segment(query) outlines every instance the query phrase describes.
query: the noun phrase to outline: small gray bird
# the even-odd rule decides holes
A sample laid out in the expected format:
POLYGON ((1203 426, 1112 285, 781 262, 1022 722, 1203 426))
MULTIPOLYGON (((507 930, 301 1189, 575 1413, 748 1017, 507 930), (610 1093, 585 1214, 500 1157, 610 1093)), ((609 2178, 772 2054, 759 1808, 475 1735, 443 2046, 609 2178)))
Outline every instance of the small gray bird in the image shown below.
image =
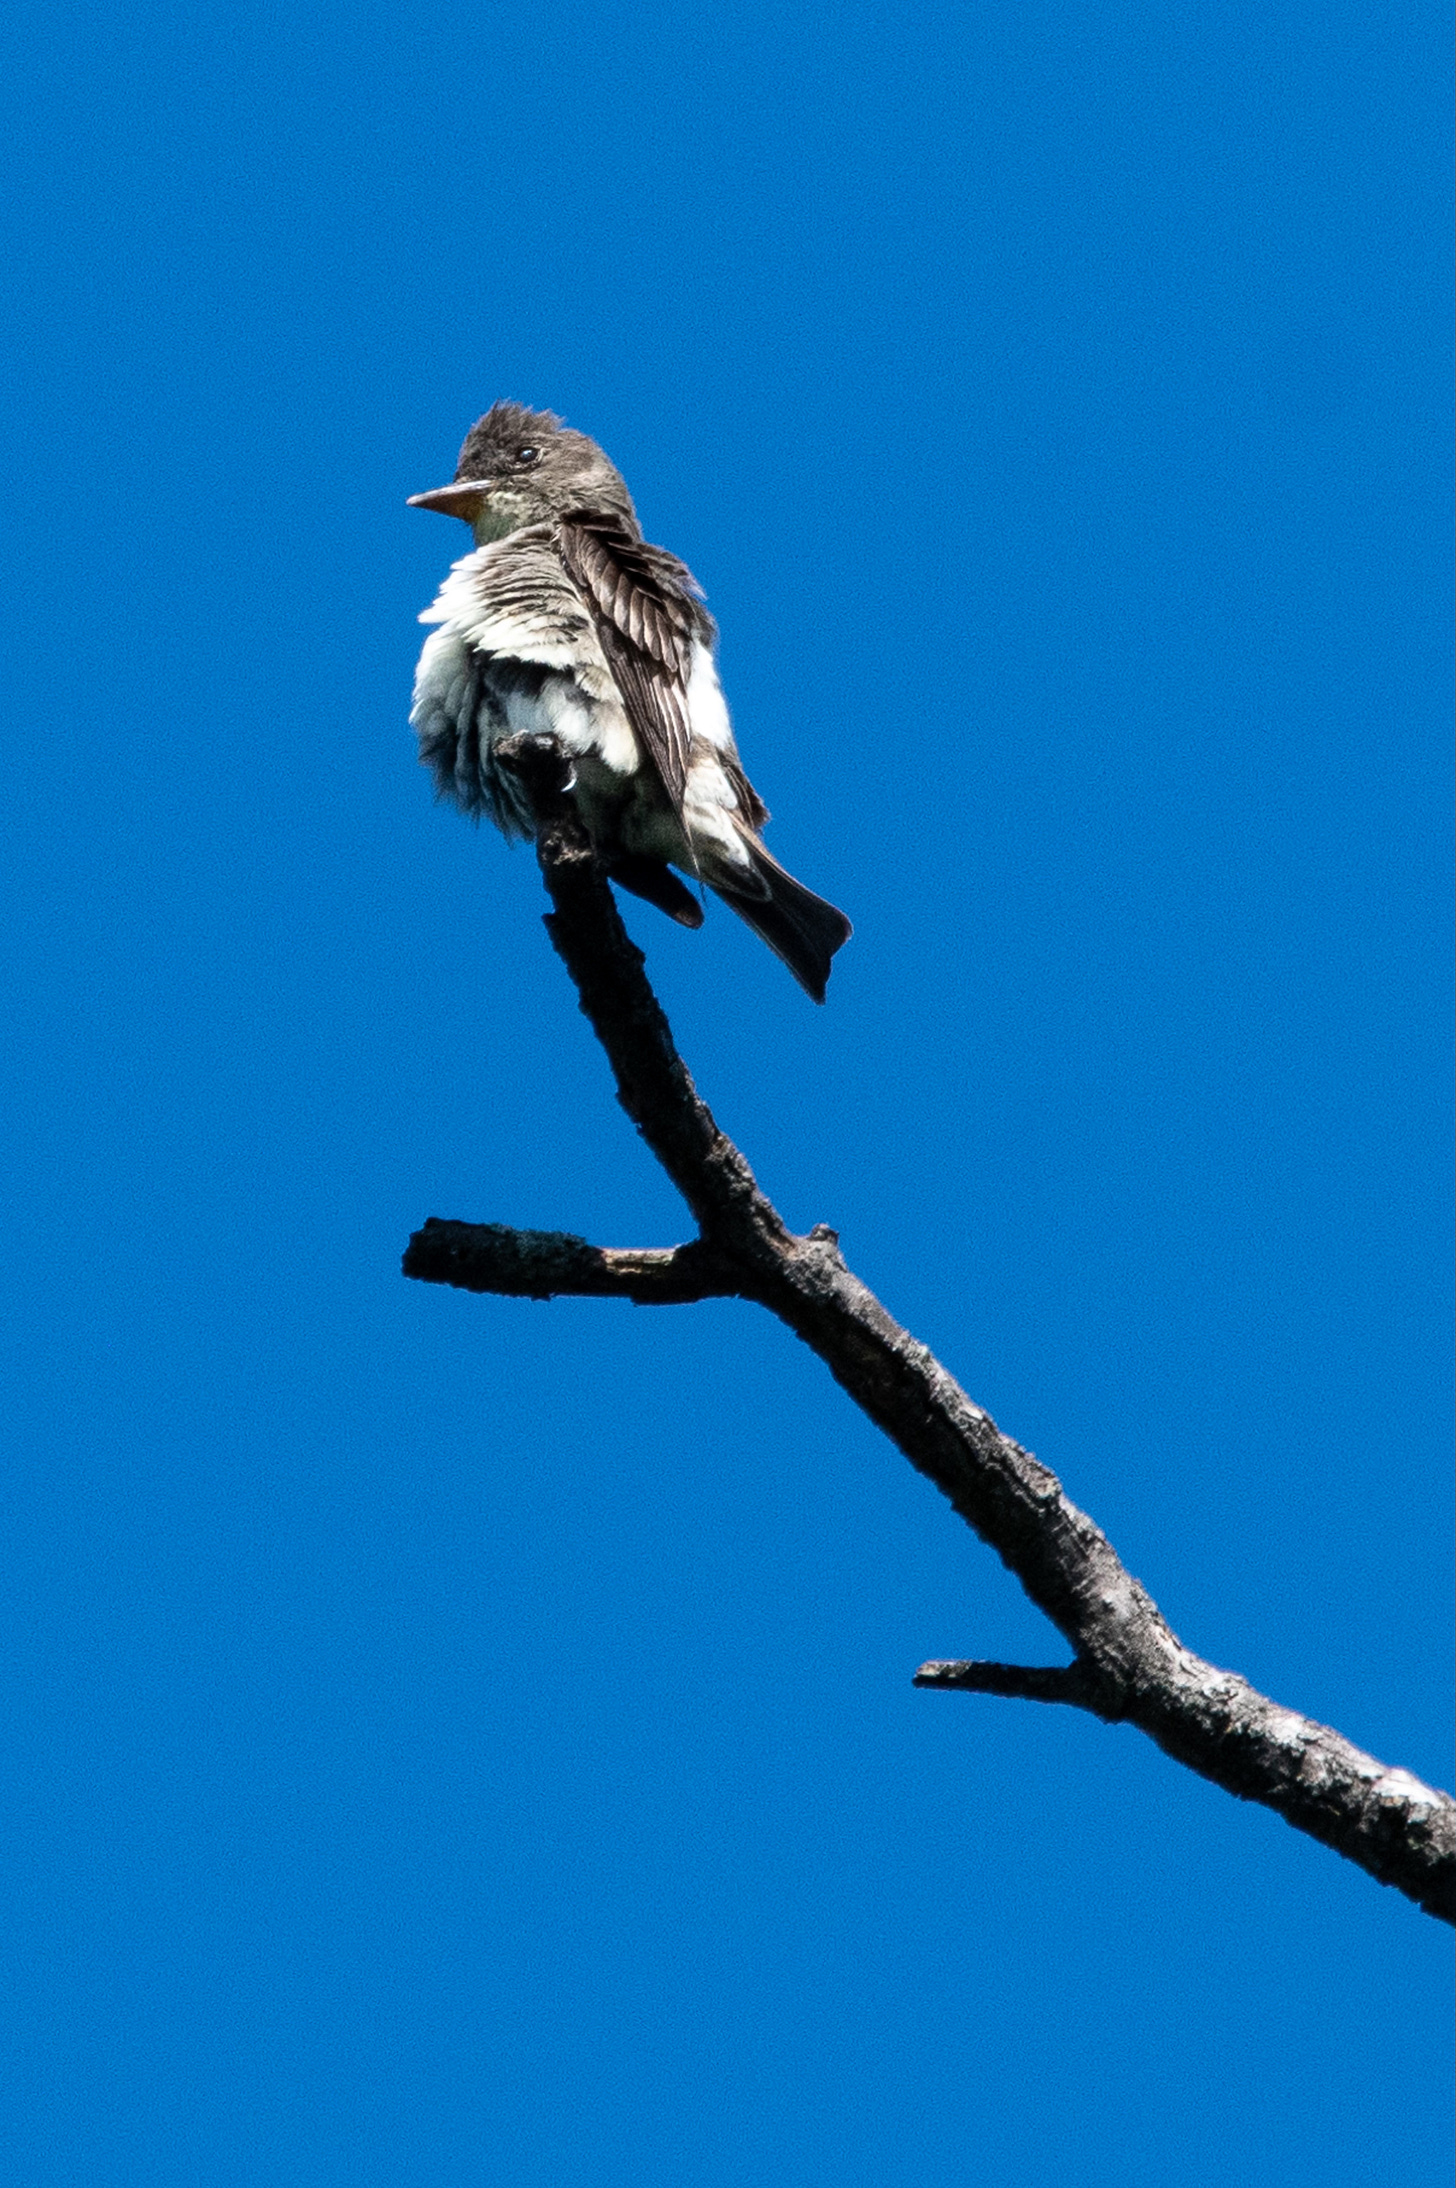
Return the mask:
POLYGON ((777 953, 812 999, 822 1003, 833 954, 852 933, 845 915, 793 879, 769 854, 759 834, 769 815, 743 772, 713 658, 716 628, 693 576, 677 558, 644 540, 626 484, 599 446, 551 414, 500 401, 469 431, 452 484, 412 497, 410 505, 456 516, 472 527, 476 550, 457 562, 422 622, 437 626, 424 644, 416 674, 411 721, 440 793, 472 815, 487 814, 509 839, 532 836, 533 818, 516 778, 494 760, 494 746, 510 734, 550 734, 572 758, 576 807, 611 878, 688 928, 702 925, 700 902, 671 869, 707 884, 777 953))

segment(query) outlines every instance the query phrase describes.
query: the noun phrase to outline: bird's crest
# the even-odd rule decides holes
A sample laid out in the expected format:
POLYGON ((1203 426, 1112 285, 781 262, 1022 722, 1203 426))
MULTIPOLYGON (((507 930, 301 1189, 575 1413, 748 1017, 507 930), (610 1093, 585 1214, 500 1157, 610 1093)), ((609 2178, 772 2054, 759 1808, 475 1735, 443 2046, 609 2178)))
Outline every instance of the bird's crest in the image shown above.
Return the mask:
POLYGON ((550 411, 535 411, 513 401, 499 401, 472 426, 461 448, 455 479, 462 481, 488 477, 523 444, 547 440, 562 431, 563 421, 550 411))

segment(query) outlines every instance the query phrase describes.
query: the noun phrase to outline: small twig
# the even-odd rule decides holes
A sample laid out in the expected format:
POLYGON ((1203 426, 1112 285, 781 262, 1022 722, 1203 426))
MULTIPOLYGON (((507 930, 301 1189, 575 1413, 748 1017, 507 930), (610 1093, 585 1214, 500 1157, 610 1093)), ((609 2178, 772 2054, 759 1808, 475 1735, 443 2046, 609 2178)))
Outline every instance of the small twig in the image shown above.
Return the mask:
POLYGON ((1109 1697, 1103 1695, 1094 1672, 1078 1662, 1067 1666, 1021 1666, 986 1660, 931 1661, 919 1666, 912 1683, 918 1687, 955 1689, 1003 1697, 1072 1705, 1109 1719, 1121 1715, 1109 1697))
POLYGON ((537 813, 537 854, 553 909, 545 924, 615 1073, 619 1101, 698 1219, 701 1237, 679 1248, 634 1252, 596 1248, 568 1235, 432 1222, 410 1242, 406 1273, 471 1289, 537 1297, 569 1292, 663 1304, 732 1294, 765 1305, 818 1354, 844 1389, 997 1553, 1070 1644, 1075 1661, 1063 1668, 967 1663, 923 1665, 917 1683, 1067 1704, 1135 1724, 1174 1758, 1238 1796, 1262 1803, 1442 1918, 1456 1923, 1456 1800, 1357 1750, 1337 1732, 1267 1700, 1245 1681, 1188 1652, 1092 1520, 1068 1500, 1055 1476, 996 1426, 924 1347, 898 1326, 844 1262, 834 1232, 821 1225, 803 1237, 792 1234, 697 1094, 568 795, 568 763, 550 740, 514 739, 495 750, 525 781, 537 813))

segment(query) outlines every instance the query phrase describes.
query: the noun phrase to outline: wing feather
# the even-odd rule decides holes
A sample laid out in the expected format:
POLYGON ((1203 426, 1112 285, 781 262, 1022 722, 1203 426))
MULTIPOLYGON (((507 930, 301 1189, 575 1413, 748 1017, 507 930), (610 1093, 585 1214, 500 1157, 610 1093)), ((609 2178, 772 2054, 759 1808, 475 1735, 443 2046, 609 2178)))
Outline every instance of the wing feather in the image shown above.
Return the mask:
POLYGON ((688 687, 694 642, 713 643, 714 627, 692 574, 676 557, 637 538, 616 517, 586 510, 562 519, 558 529, 561 559, 582 600, 592 612, 596 634, 633 729, 679 816, 683 809, 690 742, 688 687))

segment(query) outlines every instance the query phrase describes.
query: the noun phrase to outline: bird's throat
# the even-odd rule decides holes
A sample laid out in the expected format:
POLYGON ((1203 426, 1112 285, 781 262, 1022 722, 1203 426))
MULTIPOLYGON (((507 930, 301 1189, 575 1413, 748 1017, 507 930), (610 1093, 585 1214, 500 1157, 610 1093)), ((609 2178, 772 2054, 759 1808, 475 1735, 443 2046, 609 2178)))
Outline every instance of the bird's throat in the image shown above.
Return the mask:
POLYGON ((477 546, 482 546, 505 537, 536 520, 537 515, 524 496, 507 491, 497 491, 482 501, 471 519, 472 529, 477 546))

